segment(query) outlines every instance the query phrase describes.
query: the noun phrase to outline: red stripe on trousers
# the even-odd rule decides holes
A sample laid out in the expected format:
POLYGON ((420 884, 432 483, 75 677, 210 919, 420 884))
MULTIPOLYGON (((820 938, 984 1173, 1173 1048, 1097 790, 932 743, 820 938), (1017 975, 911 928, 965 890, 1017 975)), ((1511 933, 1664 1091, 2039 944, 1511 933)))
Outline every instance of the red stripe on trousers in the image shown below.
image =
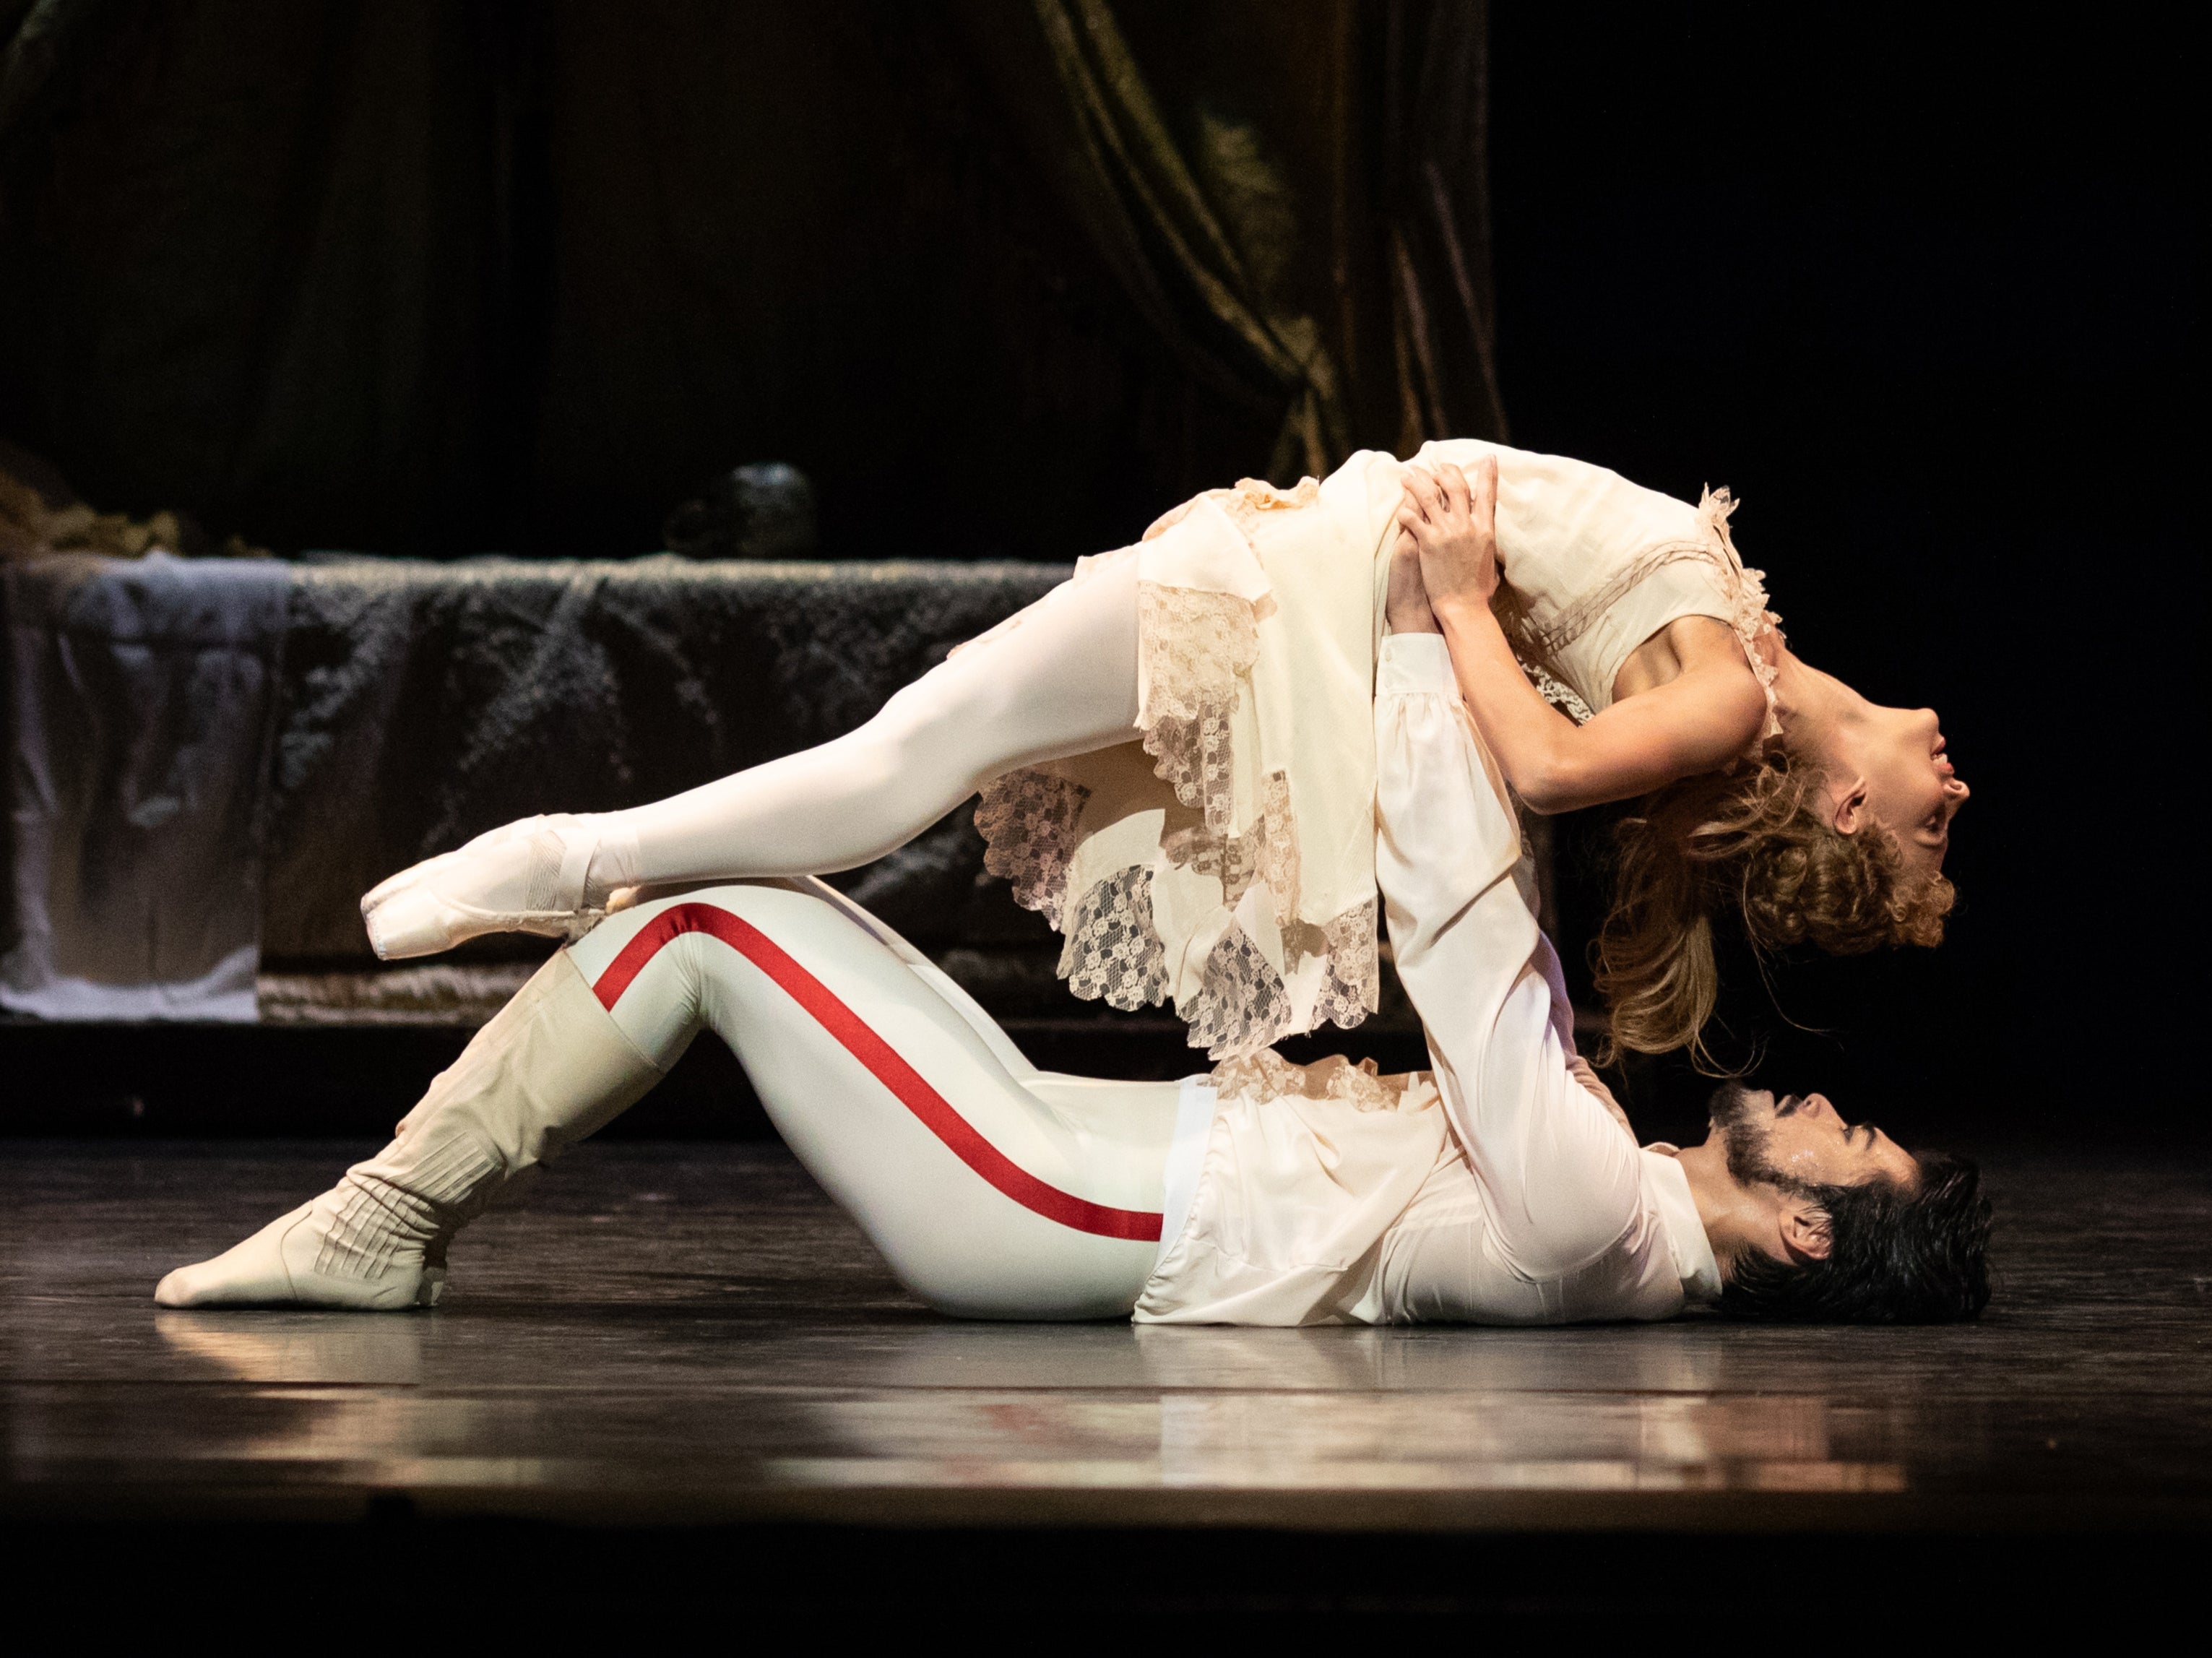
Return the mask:
POLYGON ((661 948, 687 932, 704 932, 731 946, 780 986, 882 1083, 962 1161, 998 1190, 1023 1206, 1073 1230, 1109 1237, 1156 1242, 1161 1236, 1163 1214, 1114 1208, 1077 1198, 1030 1175, 998 1151, 880 1036, 773 940, 744 920, 712 905, 684 902, 663 911, 635 935, 596 981, 593 993, 610 1012, 640 972, 661 948))

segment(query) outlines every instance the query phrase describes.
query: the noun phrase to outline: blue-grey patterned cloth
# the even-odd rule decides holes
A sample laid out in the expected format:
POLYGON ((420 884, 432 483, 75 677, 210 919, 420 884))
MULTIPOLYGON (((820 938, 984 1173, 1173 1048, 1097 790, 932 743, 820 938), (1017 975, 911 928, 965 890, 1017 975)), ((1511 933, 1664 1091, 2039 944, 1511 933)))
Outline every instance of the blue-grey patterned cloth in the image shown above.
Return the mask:
POLYGON ((269 560, 183 561, 159 552, 137 561, 65 556, 5 567, 9 786, 8 923, 0 968, 0 1007, 51 1018, 252 1020, 263 903, 261 847, 276 674, 285 628, 289 574, 269 560))
MULTIPOLYGON (((703 562, 663 556, 620 562, 482 559, 453 563, 316 555, 298 562, 52 560, 8 569, 13 898, 0 1005, 51 1017, 250 1018, 258 960, 339 969, 372 963, 356 913, 359 894, 393 871, 532 811, 605 810, 647 801, 836 736, 861 723, 897 688, 1065 577, 1066 566, 1030 563, 703 562)), ((964 812, 846 884, 927 948, 992 943, 1042 926, 981 882, 981 849, 964 812)))

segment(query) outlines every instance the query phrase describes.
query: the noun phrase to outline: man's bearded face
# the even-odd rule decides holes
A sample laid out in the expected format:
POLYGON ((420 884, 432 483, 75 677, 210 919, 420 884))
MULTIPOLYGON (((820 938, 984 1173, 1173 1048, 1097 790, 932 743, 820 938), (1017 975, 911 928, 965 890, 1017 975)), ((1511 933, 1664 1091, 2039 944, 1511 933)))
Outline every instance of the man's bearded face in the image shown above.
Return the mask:
POLYGON ((1708 1108, 1713 1132, 1721 1140, 1730 1176, 1746 1187, 1762 1185, 1795 1197, 1815 1198, 1826 1188, 1885 1181, 1909 1188, 1917 1181, 1920 1169, 1912 1157, 1872 1125, 1847 1123, 1826 1098, 1818 1092, 1777 1097, 1770 1092, 1728 1083, 1715 1091, 1708 1108))
POLYGON ((1770 1157, 1767 1145, 1774 1110, 1771 1095, 1756 1094, 1738 1084, 1728 1083, 1717 1089, 1708 1106, 1712 1129, 1722 1135, 1729 1173, 1737 1181, 1747 1186, 1766 1184, 1789 1192, 1802 1192, 1804 1183, 1786 1174, 1770 1157))

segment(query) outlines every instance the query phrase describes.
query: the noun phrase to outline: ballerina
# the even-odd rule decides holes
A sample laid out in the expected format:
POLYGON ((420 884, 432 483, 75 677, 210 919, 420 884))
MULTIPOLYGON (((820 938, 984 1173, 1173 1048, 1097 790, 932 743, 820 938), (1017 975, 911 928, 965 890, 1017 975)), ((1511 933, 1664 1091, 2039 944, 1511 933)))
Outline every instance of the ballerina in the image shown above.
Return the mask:
POLYGON ((1625 829, 1620 887, 1600 947, 1615 1043, 1646 1052, 1698 1044, 1715 997, 1711 916, 1731 907, 1762 947, 1807 941, 1838 953, 1938 938, 1951 894, 1939 871, 1950 815, 1965 799, 1930 713, 1881 709, 1787 653, 1759 581, 1735 553, 1724 491, 1693 507, 1583 463, 1468 440, 1427 445, 1411 462, 1370 451, 1289 491, 1252 481, 1200 495, 1164 516, 1133 546, 1079 562, 1074 578, 895 695, 866 726, 830 743, 624 812, 524 819, 392 877, 362 901, 372 944, 386 959, 430 953, 491 930, 577 938, 633 892, 664 884, 826 874, 883 856, 973 794, 988 867, 1065 935, 1059 969, 1075 993, 1125 1009, 1171 1000, 1197 1046, 1233 1060, 1325 1022, 1353 1026, 1378 1004, 1372 695, 1392 555, 1410 540, 1437 595, 1456 670, 1506 780, 1538 811, 1649 794, 1625 829))
POLYGON ((1715 911, 1733 908, 1749 942, 1764 951, 1808 942, 1832 955, 1939 942, 1955 893, 1942 872, 1952 819, 1968 798, 1934 710, 1882 708, 1792 653, 1766 601, 1761 571, 1745 569, 1729 535, 1729 494, 1710 491, 1697 509, 1577 464, 1464 440, 1429 445, 1407 475, 1400 534, 1419 550, 1425 581, 1469 706, 1508 780, 1532 811, 1553 813, 1643 796, 1620 827, 1615 894, 1595 948, 1598 988, 1608 1004, 1610 1047, 1656 1054, 1686 1047, 1709 1063, 1700 1034, 1717 997, 1711 926, 1715 911), (1553 533, 1563 495, 1580 518, 1571 537, 1553 533))

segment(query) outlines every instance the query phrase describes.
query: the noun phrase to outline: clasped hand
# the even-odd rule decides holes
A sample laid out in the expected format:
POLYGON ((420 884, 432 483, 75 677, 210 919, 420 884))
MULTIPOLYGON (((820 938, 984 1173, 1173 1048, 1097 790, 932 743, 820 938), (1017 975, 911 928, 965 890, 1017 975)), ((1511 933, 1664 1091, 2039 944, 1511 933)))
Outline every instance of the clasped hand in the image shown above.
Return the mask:
POLYGON ((1447 462, 1432 471, 1410 467, 1405 477, 1404 496, 1395 517, 1400 529, 1393 550, 1393 594, 1400 585, 1400 560, 1418 557, 1419 578, 1429 604, 1440 615, 1462 607, 1487 607, 1499 581, 1495 530, 1498 469, 1494 457, 1483 457, 1469 472, 1447 462))

